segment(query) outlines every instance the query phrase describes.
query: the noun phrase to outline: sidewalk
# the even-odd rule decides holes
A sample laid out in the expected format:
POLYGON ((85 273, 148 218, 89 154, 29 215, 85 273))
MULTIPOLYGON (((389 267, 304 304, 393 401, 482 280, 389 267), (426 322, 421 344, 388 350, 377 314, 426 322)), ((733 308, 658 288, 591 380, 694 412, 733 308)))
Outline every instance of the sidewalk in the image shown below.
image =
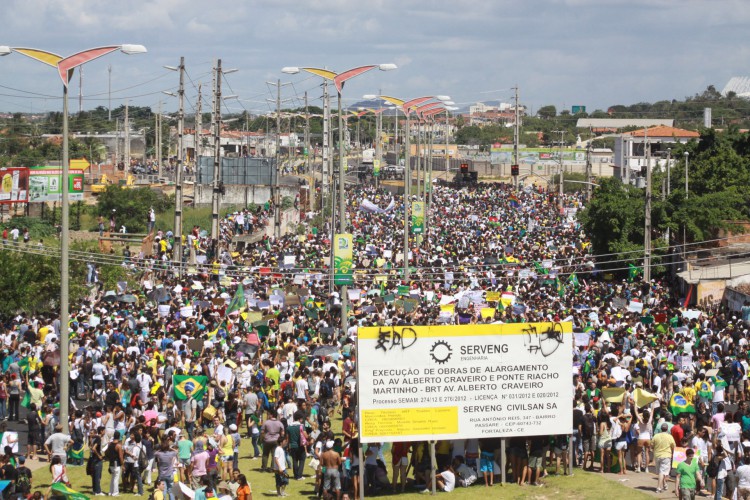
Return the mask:
MULTIPOLYGON (((668 478, 667 486, 667 490, 656 494, 657 479, 657 475, 651 472, 642 472, 638 473, 630 471, 625 475, 611 474, 605 474, 604 477, 609 480, 640 491, 656 498, 665 499, 675 499, 674 490, 674 477, 668 478)), ((704 495, 697 494, 696 497, 708 498, 713 495, 704 495)))

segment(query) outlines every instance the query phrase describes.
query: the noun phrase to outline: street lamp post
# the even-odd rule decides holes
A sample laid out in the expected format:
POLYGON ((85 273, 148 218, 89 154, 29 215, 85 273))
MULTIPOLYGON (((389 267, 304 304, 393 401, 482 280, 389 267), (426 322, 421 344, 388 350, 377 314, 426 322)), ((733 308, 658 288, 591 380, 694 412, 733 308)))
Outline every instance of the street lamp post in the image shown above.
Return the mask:
POLYGON ((401 108, 406 117, 405 144, 404 200, 404 227, 403 250, 403 261, 404 265, 403 276, 404 282, 408 284, 410 271, 409 268, 409 228, 410 220, 409 213, 411 189, 411 172, 410 133, 410 117, 411 113, 415 108, 424 103, 431 100, 446 101, 450 100, 450 96, 424 96, 407 101, 397 98, 389 96, 381 96, 381 98, 401 108))
MULTIPOLYGON (((689 198, 689 152, 685 150, 684 154, 685 162, 685 197, 686 203, 689 198)), ((687 270, 686 251, 686 222, 683 227, 683 259, 685 262, 685 270, 687 270)))
MULTIPOLYGON (((332 71, 324 69, 307 67, 282 67, 282 72, 289 74, 294 74, 304 71, 320 76, 326 80, 332 80, 336 88, 338 97, 339 154, 339 232, 346 233, 345 176, 345 167, 346 163, 344 145, 342 102, 342 96, 343 86, 345 82, 357 76, 376 68, 382 71, 387 71, 397 69, 395 64, 388 63, 387 64, 360 66, 337 74, 332 71)), ((341 300, 341 328, 345 333, 347 322, 347 287, 342 285, 341 300)), ((331 279, 333 282, 333 266, 331 266, 331 279)), ((332 246, 335 241, 332 237, 332 246)))
POLYGON ((60 421, 63 425, 63 433, 69 433, 68 419, 69 407, 69 331, 68 327, 69 317, 69 165, 69 145, 68 88, 75 68, 112 52, 119 50, 128 55, 148 52, 143 45, 122 44, 95 48, 80 52, 64 58, 53 53, 37 49, 0 46, 0 57, 16 52, 35 60, 56 68, 63 84, 63 132, 62 151, 61 236, 61 256, 60 319, 60 397, 60 421))
POLYGON ((178 276, 182 276, 182 237, 183 231, 182 222, 183 194, 182 177, 184 158, 184 76, 185 70, 184 57, 181 57, 179 67, 164 66, 165 68, 174 71, 179 71, 179 84, 178 97, 179 101, 178 124, 178 139, 177 166, 175 180, 175 202, 174 225, 175 243, 173 249, 173 261, 177 267, 176 271, 178 276))

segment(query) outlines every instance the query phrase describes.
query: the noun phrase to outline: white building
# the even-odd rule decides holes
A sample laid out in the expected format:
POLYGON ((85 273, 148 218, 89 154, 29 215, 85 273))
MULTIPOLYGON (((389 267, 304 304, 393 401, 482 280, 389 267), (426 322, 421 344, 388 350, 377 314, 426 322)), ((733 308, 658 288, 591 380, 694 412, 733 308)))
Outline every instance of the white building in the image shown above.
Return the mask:
MULTIPOLYGON (((673 148, 677 144, 683 144, 700 137, 698 132, 666 126, 656 126, 646 129, 642 129, 621 134, 615 138, 614 157, 614 162, 616 169, 616 174, 621 178, 625 178, 625 168, 630 168, 630 178, 636 178, 639 174, 642 167, 646 166, 646 144, 648 143, 650 151, 650 168, 664 164, 664 157, 668 154, 668 149, 673 148)), ((673 156, 672 161, 676 160, 673 156)))

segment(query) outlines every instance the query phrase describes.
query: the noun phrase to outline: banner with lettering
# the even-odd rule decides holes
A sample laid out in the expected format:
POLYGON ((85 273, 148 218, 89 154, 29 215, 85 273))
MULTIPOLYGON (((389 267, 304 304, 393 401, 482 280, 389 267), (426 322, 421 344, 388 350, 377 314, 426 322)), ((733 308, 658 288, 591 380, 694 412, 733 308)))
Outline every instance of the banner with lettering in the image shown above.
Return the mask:
POLYGON ((424 213, 425 206, 425 202, 416 201, 411 204, 412 210, 412 234, 422 234, 424 231, 424 219, 425 211, 424 213))
POLYGON ((571 379, 572 326, 570 322, 554 323, 550 322, 467 325, 380 327, 360 328, 358 332, 359 359, 360 438, 363 443, 415 441, 430 439, 443 440, 495 437, 569 434, 573 425, 570 403, 573 397, 571 379))
POLYGON ((349 285, 353 283, 352 275, 353 261, 353 239, 351 234, 335 234, 334 241, 334 283, 337 285, 349 285))

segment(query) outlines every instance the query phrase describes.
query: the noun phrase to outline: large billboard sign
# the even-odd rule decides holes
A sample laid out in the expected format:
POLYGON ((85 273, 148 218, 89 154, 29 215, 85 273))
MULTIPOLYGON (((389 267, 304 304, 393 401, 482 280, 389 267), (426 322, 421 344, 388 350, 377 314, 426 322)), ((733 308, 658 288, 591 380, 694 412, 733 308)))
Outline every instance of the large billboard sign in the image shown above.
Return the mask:
POLYGON ((0 169, 0 204, 27 203, 29 194, 29 168, 19 168, 12 167, 0 169))
MULTIPOLYGON (((58 202, 62 200, 62 169, 58 167, 35 167, 30 170, 30 187, 29 202, 58 202)), ((69 169, 68 184, 70 201, 82 201, 84 197, 84 171, 81 169, 69 169)))
POLYGON ((368 327, 358 330, 358 386, 360 414, 360 437, 362 442, 388 442, 568 434, 572 433, 572 349, 573 345, 572 324, 552 322, 442 326, 368 327))

